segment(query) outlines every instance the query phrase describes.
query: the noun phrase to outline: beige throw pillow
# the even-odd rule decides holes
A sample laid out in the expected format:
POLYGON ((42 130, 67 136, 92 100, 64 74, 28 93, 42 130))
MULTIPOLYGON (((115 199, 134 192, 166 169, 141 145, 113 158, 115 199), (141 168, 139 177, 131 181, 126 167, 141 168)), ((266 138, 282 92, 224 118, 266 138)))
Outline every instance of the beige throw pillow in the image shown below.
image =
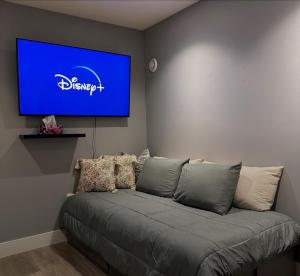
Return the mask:
POLYGON ((263 211, 270 210, 274 202, 275 197, 279 182, 283 171, 283 167, 251 167, 243 166, 241 170, 236 192, 235 195, 233 205, 239 208, 255 210, 259 211, 263 211))
POLYGON ((76 192, 81 192, 100 191, 102 192, 107 191, 111 191, 115 190, 116 179, 115 174, 115 167, 116 163, 112 160, 98 159, 81 159, 80 162, 80 169, 81 169, 80 173, 79 184, 76 192))
POLYGON ((135 155, 125 154, 121 155, 103 155, 99 157, 99 159, 110 160, 115 162, 116 164, 116 188, 119 189, 135 189, 135 168, 137 161, 137 159, 135 155))
POLYGON ((135 189, 135 168, 137 161, 137 159, 135 155, 134 155, 124 154, 126 155, 116 156, 117 175, 116 173, 116 187, 120 189, 135 189))

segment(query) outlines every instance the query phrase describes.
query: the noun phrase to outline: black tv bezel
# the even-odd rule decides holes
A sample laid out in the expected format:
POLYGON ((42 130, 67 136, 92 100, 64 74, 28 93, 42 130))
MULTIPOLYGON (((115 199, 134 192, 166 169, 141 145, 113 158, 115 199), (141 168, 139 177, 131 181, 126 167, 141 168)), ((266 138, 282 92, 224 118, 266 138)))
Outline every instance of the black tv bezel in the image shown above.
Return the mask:
POLYGON ((93 49, 74 46, 63 44, 53 43, 49 42, 30 39, 23 38, 19 37, 16 37, 16 55, 17 71, 18 93, 18 115, 21 116, 47 116, 51 115, 67 117, 107 117, 114 118, 112 117, 121 118, 128 118, 130 117, 131 109, 131 55, 122 54, 108 51, 105 51, 93 49), (19 70, 18 44, 19 40, 22 40, 34 42, 54 45, 58 46, 67 47, 85 50, 99 52, 112 54, 116 55, 129 57, 129 85, 128 106, 128 114, 126 115, 111 115, 107 114, 99 115, 95 115, 89 114, 85 115, 79 114, 21 114, 20 95, 19 70))

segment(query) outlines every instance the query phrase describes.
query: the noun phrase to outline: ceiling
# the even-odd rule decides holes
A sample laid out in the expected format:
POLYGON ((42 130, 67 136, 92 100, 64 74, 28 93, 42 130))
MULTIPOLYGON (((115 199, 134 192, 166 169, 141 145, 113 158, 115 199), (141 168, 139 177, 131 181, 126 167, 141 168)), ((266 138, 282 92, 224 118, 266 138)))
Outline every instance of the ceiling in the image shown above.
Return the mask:
POLYGON ((6 0, 9 2, 34 7, 51 11, 80 17, 113 24, 140 30, 144 30, 167 18, 185 8, 199 1, 200 0, 6 0))

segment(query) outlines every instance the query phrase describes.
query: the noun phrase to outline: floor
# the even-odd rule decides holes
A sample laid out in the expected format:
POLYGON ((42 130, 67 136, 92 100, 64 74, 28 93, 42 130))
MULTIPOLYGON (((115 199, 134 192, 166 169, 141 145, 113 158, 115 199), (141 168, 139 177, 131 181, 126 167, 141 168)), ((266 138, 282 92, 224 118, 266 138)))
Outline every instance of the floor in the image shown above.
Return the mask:
POLYGON ((107 274, 105 273, 90 261, 77 250, 68 244, 66 243, 61 243, 55 245, 38 249, 24 253, 7 257, 0 259, 0 276, 107 276, 107 274))

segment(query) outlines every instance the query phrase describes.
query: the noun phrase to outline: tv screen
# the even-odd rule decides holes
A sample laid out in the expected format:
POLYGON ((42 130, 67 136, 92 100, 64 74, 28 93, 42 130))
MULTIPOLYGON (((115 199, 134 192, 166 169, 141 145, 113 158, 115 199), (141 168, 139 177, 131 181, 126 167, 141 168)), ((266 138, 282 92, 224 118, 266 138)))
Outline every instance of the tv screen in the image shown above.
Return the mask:
POLYGON ((17 39, 18 78, 19 94, 19 111, 20 115, 63 115, 70 116, 74 115, 79 116, 129 116, 130 106, 130 69, 131 61, 130 56, 86 49, 21 39, 17 39))

